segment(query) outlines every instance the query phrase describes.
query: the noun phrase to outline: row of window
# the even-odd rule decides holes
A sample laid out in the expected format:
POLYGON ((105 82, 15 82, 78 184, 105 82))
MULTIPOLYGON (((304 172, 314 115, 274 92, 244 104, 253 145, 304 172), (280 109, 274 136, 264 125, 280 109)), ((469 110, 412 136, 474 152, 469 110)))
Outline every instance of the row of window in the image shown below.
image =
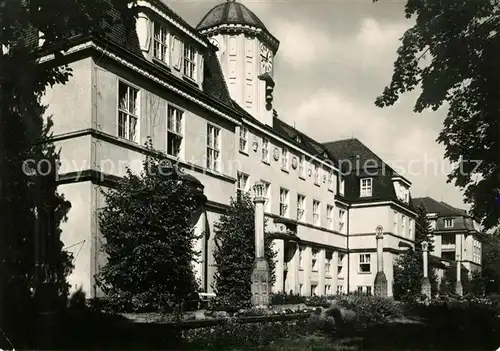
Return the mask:
MULTIPOLYGON (((320 291, 319 290, 318 284, 311 284, 310 287, 310 296, 317 296, 322 295, 320 291)), ((332 295, 332 286, 329 284, 325 284, 324 289, 324 295, 328 296, 332 295)), ((336 294, 338 295, 343 294, 343 286, 341 285, 337 285, 336 294)), ((300 295, 304 295, 305 293, 305 289, 304 284, 299 284, 300 294, 300 295)))
MULTIPOLYGON (((118 136, 131 141, 138 142, 139 120, 139 90, 120 81, 119 86, 118 115, 118 136)), ((178 158, 182 158, 182 151, 184 144, 184 129, 185 111, 170 104, 167 107, 166 151, 168 155, 178 158)), ((214 125, 207 123, 206 156, 206 168, 215 171, 219 171, 220 165, 220 128, 214 125)))
POLYGON ((473 262, 479 264, 481 264, 481 244, 478 240, 474 239, 473 240, 473 262))
MULTIPOLYGON (((330 277, 332 276, 332 271, 333 251, 325 251, 325 259, 324 266, 325 276, 330 277)), ((319 271, 319 250, 312 248, 311 251, 311 271, 315 272, 319 271)), ((342 271, 344 259, 345 255, 341 253, 338 253, 337 266, 337 275, 342 276, 342 271)), ((304 260, 303 260, 305 248, 300 246, 299 251, 299 260, 298 265, 300 270, 304 270, 304 260)))
POLYGON ((398 211, 394 211, 394 217, 393 232, 398 235, 405 237, 411 240, 413 240, 413 219, 406 216, 397 212, 398 211))
MULTIPOLYGON (((334 174, 332 170, 326 170, 319 166, 318 164, 312 163, 313 169, 310 169, 311 174, 308 176, 314 176, 314 184, 320 186, 322 178, 324 183, 328 182, 328 190, 334 191, 334 174)), ((245 154, 249 154, 249 145, 250 143, 249 138, 250 134, 248 128, 241 126, 239 134, 239 150, 245 154)), ((271 146, 269 138, 263 137, 261 145, 261 161, 264 163, 269 165, 271 163, 270 146, 271 146)), ((281 163, 281 170, 285 172, 290 172, 290 153, 286 147, 282 147, 279 159, 281 163)), ((299 156, 298 167, 299 178, 305 180, 306 178, 306 159, 304 155, 299 156)), ((341 194, 343 194, 343 180, 341 182, 341 194)))
POLYGON ((178 70, 182 70, 183 75, 191 80, 196 81, 198 72, 197 61, 199 55, 196 50, 191 44, 182 42, 179 38, 169 32, 165 26, 163 26, 157 22, 152 22, 154 36, 153 37, 153 57, 157 60, 166 65, 171 66, 178 70))

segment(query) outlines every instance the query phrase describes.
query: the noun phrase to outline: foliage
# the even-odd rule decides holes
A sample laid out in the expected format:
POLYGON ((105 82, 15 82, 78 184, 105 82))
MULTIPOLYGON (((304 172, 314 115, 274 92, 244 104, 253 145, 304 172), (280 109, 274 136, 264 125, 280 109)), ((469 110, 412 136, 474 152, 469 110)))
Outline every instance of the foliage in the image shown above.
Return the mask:
POLYGON ((128 169, 126 175, 115 188, 104 192, 106 204, 99 214, 100 226, 104 241, 102 248, 109 258, 99 274, 99 285, 106 293, 118 311, 162 311, 173 303, 177 304, 186 299, 189 294, 197 290, 197 285, 191 263, 197 259, 198 253, 194 248, 194 241, 198 238, 194 232, 193 220, 197 220, 196 214, 200 212, 205 199, 201 192, 175 176, 173 169, 158 156, 145 158, 142 172, 137 175, 128 169))
POLYGON ((404 310, 402 305, 390 298, 373 296, 353 295, 347 295, 343 296, 339 296, 335 301, 334 306, 354 312, 355 316, 352 322, 356 328, 364 328, 370 325, 384 323, 388 321, 392 318, 398 318, 403 316, 404 310))
MULTIPOLYGON (((456 291, 457 271, 457 265, 455 261, 451 266, 444 270, 443 276, 439 285, 439 293, 441 294, 454 295, 456 291)), ((470 292, 470 284, 469 271, 463 266, 461 266, 461 281, 464 293, 470 292)))
MULTIPOLYGON (((214 287, 218 297, 228 305, 240 308, 241 304, 247 304, 251 299, 251 277, 255 255, 255 223, 254 206, 249 194, 244 194, 236 199, 231 199, 229 210, 219 218, 219 221, 215 224, 214 237, 215 248, 213 253, 217 268, 214 287)), ((275 266, 276 254, 272 247, 272 238, 265 234, 264 243, 264 253, 269 264, 270 284, 275 282, 275 266)))
MULTIPOLYGON (((415 249, 408 249, 397 258, 393 270, 394 277, 393 288, 393 295, 396 300, 415 300, 421 297, 421 291, 423 276, 423 259, 422 244, 425 240, 428 244, 429 258, 434 246, 433 244, 434 240, 429 221, 427 218, 427 212, 423 206, 419 206, 417 209, 418 216, 415 223, 415 249)), ((436 270, 429 259, 428 270, 428 275, 431 285, 431 290, 434 294, 437 289, 437 275, 436 270)))
POLYGON ((482 243, 482 274, 485 292, 488 294, 500 294, 500 230, 496 229, 491 235, 484 235, 482 243))
POLYGON ((256 323, 238 323, 232 320, 227 320, 227 322, 213 327, 201 328, 186 330, 182 331, 182 338, 186 341, 188 345, 195 348, 212 349, 220 350, 221 348, 232 347, 243 347, 267 345, 276 340, 291 339, 298 339, 308 333, 307 328, 307 320, 301 319, 292 320, 272 321, 264 321, 256 323))
POLYGON ((280 292, 276 293, 272 293, 271 296, 271 304, 274 305, 299 304, 301 304, 306 302, 306 297, 299 294, 289 293, 283 292, 280 292))
POLYGON ((414 17, 414 25, 404 33, 395 63, 391 82, 384 90, 382 95, 376 99, 375 105, 382 107, 394 105, 403 94, 422 88, 413 110, 417 113, 429 108, 435 111, 444 105, 447 110, 447 116, 437 141, 446 147, 445 157, 452 162, 457 162, 459 166, 449 174, 449 182, 454 181, 456 186, 465 189, 464 196, 466 201, 472 204, 471 210, 474 216, 481 220, 487 230, 499 224, 500 208, 496 203, 500 171, 498 153, 500 146, 498 123, 500 73, 497 61, 498 52, 500 48, 499 33, 500 9, 496 1, 479 1, 459 0, 453 1, 407 0, 405 14, 407 19, 414 17))

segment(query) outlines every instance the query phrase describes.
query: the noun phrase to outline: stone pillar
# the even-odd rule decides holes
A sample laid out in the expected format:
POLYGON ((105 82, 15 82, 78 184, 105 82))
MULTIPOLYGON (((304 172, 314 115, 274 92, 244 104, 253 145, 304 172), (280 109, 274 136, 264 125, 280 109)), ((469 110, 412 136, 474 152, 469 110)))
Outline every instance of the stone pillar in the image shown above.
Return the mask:
POLYGON ((304 251, 303 252, 303 280, 302 282, 304 290, 304 295, 306 296, 310 296, 311 294, 311 274, 312 266, 311 262, 312 258, 312 251, 311 247, 307 246, 306 246, 304 251))
POLYGON ((377 273, 374 282, 374 290, 375 296, 388 296, 388 286, 387 279, 384 272, 383 259, 383 227, 380 225, 376 227, 376 236, 377 258, 377 273))
POLYGON ((336 294, 337 290, 338 285, 339 287, 338 268, 339 251, 334 251, 332 255, 330 273, 332 277, 332 294, 336 294))
POLYGON ((251 287, 252 295, 252 304, 256 307, 264 308, 268 306, 270 301, 269 270, 269 266, 264 254, 264 205, 265 201, 264 192, 264 184, 261 182, 256 182, 253 187, 254 192, 255 214, 255 259, 252 274, 252 283, 251 287))
POLYGON ((325 261, 326 253, 325 249, 321 249, 320 248, 318 260, 319 258, 318 275, 319 273, 318 295, 324 295, 325 293, 325 279, 326 275, 325 268, 325 261))
POLYGON ((463 294, 463 286, 461 280, 461 274, 462 246, 462 237, 461 235, 457 235, 458 240, 456 240, 458 245, 457 244, 456 252, 457 250, 456 259, 456 283, 455 287, 456 293, 457 295, 462 296, 463 294))
POLYGON ((275 275, 276 278, 275 283, 272 289, 274 293, 282 292, 284 284, 284 263, 285 265, 284 258, 285 254, 284 250, 285 250, 284 240, 280 239, 276 239, 278 240, 274 240, 274 244, 273 246, 276 252, 276 256, 275 275))
POLYGON ((431 286, 430 281, 428 277, 428 244, 425 240, 422 244, 423 266, 423 276, 421 290, 422 295, 427 299, 431 299, 431 286))

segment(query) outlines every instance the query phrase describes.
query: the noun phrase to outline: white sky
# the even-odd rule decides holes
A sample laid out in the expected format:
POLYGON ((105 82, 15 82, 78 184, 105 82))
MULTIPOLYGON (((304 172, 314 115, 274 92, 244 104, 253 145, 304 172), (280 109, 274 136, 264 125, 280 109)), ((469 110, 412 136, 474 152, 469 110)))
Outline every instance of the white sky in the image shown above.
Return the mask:
MULTIPOLYGON (((451 184, 446 184, 447 175, 451 169, 451 165, 443 160, 444 148, 435 141, 441 128, 446 111, 428 112, 419 115, 412 112, 416 94, 404 96, 394 107, 381 109, 374 106, 374 100, 389 82, 400 38, 412 22, 404 18, 404 6, 407 1, 400 0, 372 2, 372 0, 325 0, 321 1, 273 0, 241 0, 244 4, 260 18, 271 33, 277 37, 281 43, 275 61, 275 78, 276 82, 274 108, 278 111, 279 117, 319 141, 328 141, 356 137, 413 183, 411 190, 413 197, 429 196, 457 207, 468 209, 468 205, 463 205, 461 192, 451 184)), ((194 27, 212 7, 225 0, 162 0, 194 27)))

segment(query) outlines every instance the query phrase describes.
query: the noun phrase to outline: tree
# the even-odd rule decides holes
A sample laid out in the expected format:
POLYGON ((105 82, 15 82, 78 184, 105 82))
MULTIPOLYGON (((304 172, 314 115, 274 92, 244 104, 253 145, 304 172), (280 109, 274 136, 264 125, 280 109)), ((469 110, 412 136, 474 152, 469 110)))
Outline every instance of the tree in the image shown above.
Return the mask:
MULTIPOLYGON (((219 220, 215 225, 214 236, 215 247, 213 253, 217 268, 214 287, 219 298, 226 304, 233 306, 241 306, 251 301, 251 277, 255 255, 255 224, 254 205, 249 194, 244 194, 236 199, 232 198, 228 212, 221 216, 219 220)), ((271 285, 275 282, 275 261, 276 255, 272 247, 272 239, 269 235, 265 235, 264 252, 269 264, 271 285)))
POLYGON ((91 0, 87 1, 67 0, 44 1, 40 0, 0 1, 0 115, 0 214, 0 227, 2 231, 0 242, 0 325, 3 334, 0 338, 0 348, 7 349, 22 346, 21 341, 26 341, 32 332, 29 328, 38 301, 34 301, 39 294, 41 281, 45 270, 35 269, 35 254, 37 245, 45 254, 37 259, 41 267, 50 267, 50 278, 54 281, 51 300, 58 307, 65 301, 68 286, 64 279, 72 265, 70 258, 61 248, 59 223, 65 218, 69 205, 57 191, 54 170, 45 169, 47 176, 26 172, 25 161, 30 159, 45 162, 46 167, 53 167, 58 158, 50 143, 50 122, 43 123, 44 107, 40 100, 47 86, 66 82, 72 73, 66 65, 59 65, 61 54, 70 44, 69 38, 77 33, 87 35, 100 29, 105 30, 111 23, 111 18, 106 15, 112 7, 126 18, 129 11, 125 0, 91 0), (46 64, 38 64, 39 55, 48 50, 55 54, 56 60, 46 64), (44 44, 40 49, 38 45, 38 33, 43 33, 44 44), (43 249, 40 245, 40 240, 46 244, 43 249))
POLYGON ((117 310, 124 311, 164 311, 169 305, 181 303, 190 294, 198 290, 192 264, 199 254, 194 248, 194 241, 198 238, 193 229, 193 214, 199 212, 205 200, 204 194, 177 177, 174 169, 157 156, 145 158, 142 172, 136 176, 129 168, 126 175, 115 188, 103 192, 106 204, 99 214, 100 228, 104 241, 102 249, 107 256, 107 262, 99 274, 98 283, 117 310))
POLYGON ((500 294, 500 230, 498 229, 490 235, 484 235, 482 243, 482 275, 486 294, 500 294))
MULTIPOLYGON (((429 244, 429 252, 433 251, 433 244, 434 240, 429 221, 427 218, 427 212, 423 206, 419 206, 416 210, 418 215, 415 222, 415 249, 409 249, 398 257, 394 266, 394 271, 393 294, 396 299, 405 300, 418 298, 421 294, 423 274, 423 263, 422 242, 427 241, 429 244)), ((428 276, 431 283, 431 287, 433 291, 437 290, 437 276, 436 271, 432 264, 432 260, 429 260, 428 271, 428 276)))
POLYGON ((448 181, 463 189, 465 201, 472 204, 471 211, 487 230, 494 227, 500 222, 500 208, 497 204, 498 190, 498 183, 500 179, 499 155, 500 145, 500 125, 498 121, 498 111, 500 107, 500 68, 498 64, 498 53, 500 49, 500 35, 499 31, 500 7, 497 1, 480 0, 476 1, 464 0, 449 1, 407 0, 405 13, 407 19, 415 18, 414 25, 404 33, 395 63, 391 82, 384 90, 382 95, 376 99, 375 104, 380 107, 393 106, 404 93, 421 88, 421 92, 414 105, 414 112, 419 113, 429 108, 434 111, 445 106, 447 115, 437 141, 445 146, 445 158, 459 165, 448 175, 448 181))
MULTIPOLYGON (((444 270, 443 276, 439 285, 439 293, 444 294, 455 295, 456 291, 457 273, 457 263, 453 262, 451 266, 444 270)), ((466 294, 472 292, 471 287, 470 277, 469 276, 470 272, 465 267, 461 266, 461 280, 463 291, 466 294)))

